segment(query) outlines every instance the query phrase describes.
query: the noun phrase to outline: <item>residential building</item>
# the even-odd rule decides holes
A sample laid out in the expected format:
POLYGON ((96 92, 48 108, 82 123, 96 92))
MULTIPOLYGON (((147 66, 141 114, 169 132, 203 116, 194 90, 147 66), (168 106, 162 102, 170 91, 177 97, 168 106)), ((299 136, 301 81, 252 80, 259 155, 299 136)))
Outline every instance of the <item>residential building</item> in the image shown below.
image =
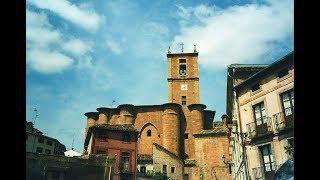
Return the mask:
POLYGON ((39 130, 33 127, 33 123, 31 122, 27 122, 26 120, 26 152, 32 152, 44 154, 53 155, 63 155, 66 150, 66 149, 65 145, 61 144, 57 139, 47 136, 46 136, 39 130))
MULTIPOLYGON (((137 175, 137 141, 139 132, 131 125, 125 125, 127 124, 119 125, 100 124, 89 127, 85 141, 85 144, 88 154, 101 154, 106 155, 110 158, 116 159, 115 160, 113 178, 115 180, 135 180, 137 175)), ((90 117, 91 113, 86 113, 87 116, 90 117)))
POLYGON ((264 64, 232 64, 228 66, 227 73, 227 94, 226 111, 228 116, 232 122, 232 127, 230 141, 230 150, 229 150, 232 161, 232 179, 237 180, 247 180, 247 173, 245 158, 243 152, 244 144, 242 141, 243 130, 242 130, 240 125, 239 118, 238 105, 236 99, 236 94, 233 90, 234 87, 247 79, 254 74, 262 70, 268 66, 264 64))
MULTIPOLYGON (((167 55, 168 69, 168 103, 157 105, 141 105, 123 104, 113 108, 103 107, 97 108, 97 112, 86 113, 87 118, 86 139, 90 136, 90 128, 99 125, 131 125, 134 129, 138 130, 137 151, 138 163, 136 167, 141 172, 147 172, 147 168, 155 172, 159 171, 165 173, 173 180, 189 179, 193 180, 206 179, 231 179, 229 167, 230 158, 229 153, 229 130, 227 124, 230 122, 224 117, 221 123, 214 124, 215 111, 206 109, 206 105, 200 103, 199 75, 198 74, 198 52, 194 49, 193 53, 171 53, 169 50, 167 55)), ((88 153, 97 153, 89 143, 85 143, 85 148, 88 153)), ((105 147, 109 144, 105 142, 105 147)))
POLYGON ((236 93, 239 116, 239 127, 246 135, 244 138, 244 150, 248 169, 248 173, 251 179, 273 179, 274 174, 278 167, 292 156, 286 151, 286 147, 293 146, 293 142, 294 134, 293 130, 294 126, 294 75, 293 52, 284 57, 265 68, 234 87, 236 93))

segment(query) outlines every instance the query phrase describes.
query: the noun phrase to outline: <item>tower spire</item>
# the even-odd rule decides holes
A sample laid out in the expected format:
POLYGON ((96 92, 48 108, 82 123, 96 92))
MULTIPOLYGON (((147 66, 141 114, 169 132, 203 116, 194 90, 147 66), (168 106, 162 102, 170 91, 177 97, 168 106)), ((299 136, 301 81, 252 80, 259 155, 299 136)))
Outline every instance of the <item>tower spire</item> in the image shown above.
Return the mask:
POLYGON ((184 43, 182 42, 178 44, 181 45, 181 50, 183 53, 184 47, 183 49, 184 43))

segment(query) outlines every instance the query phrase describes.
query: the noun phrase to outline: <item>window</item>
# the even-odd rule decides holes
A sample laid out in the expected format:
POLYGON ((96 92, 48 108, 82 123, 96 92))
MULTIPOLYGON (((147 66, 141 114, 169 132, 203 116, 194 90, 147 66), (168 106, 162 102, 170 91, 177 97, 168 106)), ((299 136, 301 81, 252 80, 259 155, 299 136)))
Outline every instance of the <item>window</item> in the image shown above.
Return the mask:
POLYGON ((182 96, 181 100, 182 98, 182 105, 186 105, 186 96, 182 96))
POLYGON ((147 132, 147 136, 151 136, 151 130, 148 130, 147 132))
POLYGON ((171 173, 174 173, 175 171, 175 167, 171 167, 171 173))
POLYGON ((167 165, 163 165, 162 172, 163 170, 163 173, 167 174, 167 165))
POLYGON ((282 94, 281 93, 281 98, 284 111, 285 115, 288 116, 293 114, 294 112, 294 92, 295 91, 291 90, 286 92, 282 94))
POLYGON ((256 84, 252 86, 251 91, 252 89, 252 92, 256 91, 260 89, 260 85, 261 84, 257 83, 256 84))
POLYGON ((39 137, 38 140, 39 143, 44 143, 44 138, 43 137, 39 137))
POLYGON ((229 174, 232 174, 232 164, 230 163, 228 164, 229 170, 229 174))
POLYGON ((266 113, 263 101, 262 103, 260 103, 256 105, 253 106, 254 111, 254 115, 255 119, 257 125, 260 125, 266 123, 266 113))
POLYGON ((187 72, 186 67, 186 59, 179 59, 179 64, 180 62, 179 67, 179 73, 180 77, 185 77, 187 72))
POLYGON ((45 149, 45 154, 51 154, 51 150, 47 149, 45 149))
POLYGON ((123 134, 123 141, 126 142, 130 142, 131 137, 130 134, 123 134))
POLYGON ((45 144, 52 146, 52 140, 47 140, 47 143, 45 144))
POLYGON ((186 63, 186 59, 179 59, 179 63, 186 63))
POLYGON ((274 159, 271 149, 271 145, 269 144, 267 145, 266 145, 259 147, 259 148, 261 152, 263 161, 264 169, 267 172, 275 170, 275 166, 274 159))
POLYGON ((36 150, 37 153, 42 153, 43 152, 43 148, 39 147, 37 147, 36 150))
POLYGON ((185 133, 184 138, 187 139, 188 139, 188 133, 185 133))
POLYGON ((121 165, 120 169, 121 167, 121 172, 128 172, 130 171, 129 167, 130 153, 126 152, 122 152, 121 155, 121 165))
POLYGON ((288 69, 284 69, 278 72, 278 78, 281 78, 289 74, 288 69))
POLYGON ((97 149, 96 154, 106 154, 106 151, 104 150, 98 150, 97 149))

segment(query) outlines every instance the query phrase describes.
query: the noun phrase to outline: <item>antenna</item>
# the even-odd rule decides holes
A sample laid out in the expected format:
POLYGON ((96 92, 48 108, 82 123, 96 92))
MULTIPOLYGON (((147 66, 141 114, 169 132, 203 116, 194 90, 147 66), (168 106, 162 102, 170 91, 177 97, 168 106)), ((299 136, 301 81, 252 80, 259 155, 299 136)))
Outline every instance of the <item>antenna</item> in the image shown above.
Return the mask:
POLYGON ((74 141, 75 131, 73 134, 72 147, 71 149, 73 150, 74 149, 73 145, 74 147, 74 141))
POLYGON ((183 53, 184 48, 183 50, 184 43, 182 42, 178 44, 181 45, 181 50, 183 53))

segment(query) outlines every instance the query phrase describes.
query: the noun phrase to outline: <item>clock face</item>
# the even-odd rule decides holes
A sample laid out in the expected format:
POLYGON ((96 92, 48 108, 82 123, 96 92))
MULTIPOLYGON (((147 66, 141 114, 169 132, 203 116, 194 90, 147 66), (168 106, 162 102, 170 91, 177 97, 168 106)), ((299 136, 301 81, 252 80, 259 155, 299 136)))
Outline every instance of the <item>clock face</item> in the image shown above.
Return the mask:
POLYGON ((188 89, 187 84, 181 84, 181 90, 187 90, 188 89))

